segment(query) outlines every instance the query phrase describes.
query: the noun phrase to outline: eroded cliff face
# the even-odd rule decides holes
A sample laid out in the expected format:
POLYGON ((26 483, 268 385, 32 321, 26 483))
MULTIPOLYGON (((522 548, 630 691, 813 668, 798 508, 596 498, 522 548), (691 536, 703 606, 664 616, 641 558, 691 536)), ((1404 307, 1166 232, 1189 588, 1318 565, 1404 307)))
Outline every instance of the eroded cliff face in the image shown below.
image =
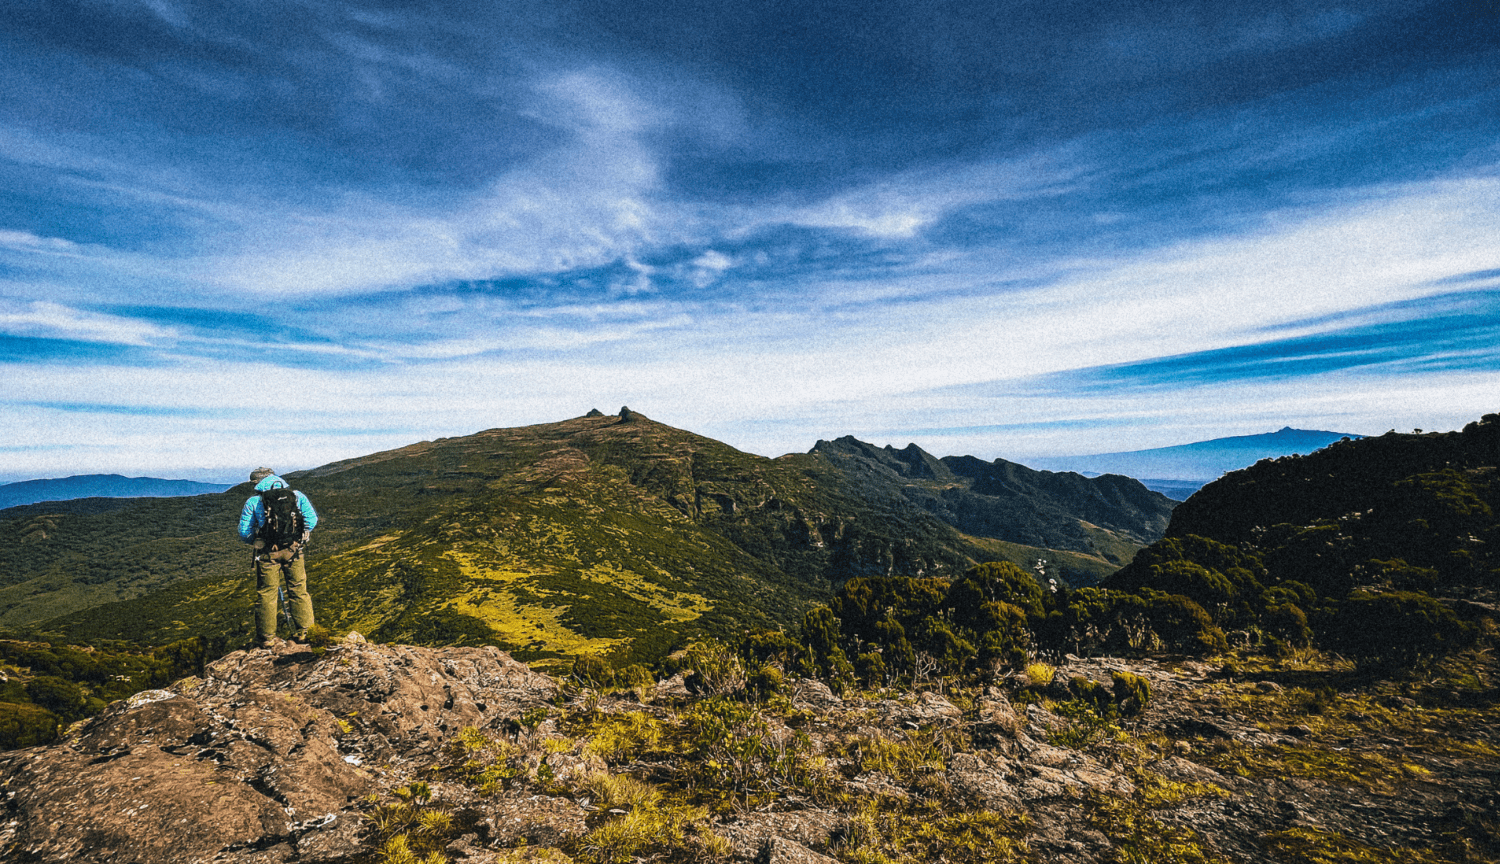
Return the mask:
POLYGON ((213 860, 219 854, 284 848, 299 861, 339 860, 357 851, 360 826, 353 805, 360 797, 383 789, 422 760, 429 760, 460 727, 490 727, 554 697, 557 683, 493 648, 419 649, 349 640, 320 656, 301 646, 233 653, 211 665, 202 678, 183 679, 166 690, 147 691, 115 705, 60 744, 0 754, 5 820, 0 829, 0 858, 9 861, 189 862, 213 860))

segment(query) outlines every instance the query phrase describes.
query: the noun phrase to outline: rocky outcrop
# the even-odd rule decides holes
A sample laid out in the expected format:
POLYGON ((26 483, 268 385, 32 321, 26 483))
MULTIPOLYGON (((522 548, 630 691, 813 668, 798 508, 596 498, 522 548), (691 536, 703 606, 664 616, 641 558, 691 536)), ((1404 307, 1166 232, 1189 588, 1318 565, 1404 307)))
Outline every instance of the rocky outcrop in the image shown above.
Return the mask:
MULTIPOLYGON (((1315 844, 1370 860, 1411 860, 1409 850, 1448 849, 1432 861, 1493 861, 1500 845, 1495 813, 1500 717, 1488 690, 1446 694, 1414 688, 1344 696, 1298 687, 1301 669, 1233 682, 1220 667, 1189 661, 1062 657, 1050 684, 1022 673, 975 690, 835 695, 823 682, 796 680, 772 702, 704 701, 677 676, 652 689, 607 695, 565 688, 493 648, 420 648, 373 645, 355 637, 321 654, 297 645, 232 654, 193 678, 119 702, 54 745, 0 754, 0 861, 108 864, 358 864, 442 857, 457 864, 599 860, 713 860, 813 864, 849 859, 870 843, 933 851, 948 833, 972 850, 982 829, 998 860, 1090 864, 1119 860, 1314 860, 1315 844), (1103 728, 1067 699, 1071 681, 1109 682, 1120 671, 1148 680, 1152 696, 1141 712, 1103 728), (624 844, 632 817, 667 808, 692 824, 672 849, 624 844), (408 835, 426 845, 415 859, 378 849, 408 835), (404 813, 407 830, 381 824, 404 813), (711 813, 699 803, 732 800, 711 813), (721 797, 729 781, 742 798, 721 797)), ((1498 671, 1489 659, 1474 675, 1489 681, 1498 671)))
POLYGON ((387 786, 432 755, 463 726, 493 727, 554 696, 556 684, 494 648, 421 649, 370 644, 354 638, 319 655, 300 645, 234 653, 209 666, 204 675, 118 703, 57 745, 0 754, 0 783, 5 810, 0 832, 0 860, 36 862, 204 862, 276 848, 278 861, 328 861, 359 848, 360 821, 351 805, 362 796, 387 786))

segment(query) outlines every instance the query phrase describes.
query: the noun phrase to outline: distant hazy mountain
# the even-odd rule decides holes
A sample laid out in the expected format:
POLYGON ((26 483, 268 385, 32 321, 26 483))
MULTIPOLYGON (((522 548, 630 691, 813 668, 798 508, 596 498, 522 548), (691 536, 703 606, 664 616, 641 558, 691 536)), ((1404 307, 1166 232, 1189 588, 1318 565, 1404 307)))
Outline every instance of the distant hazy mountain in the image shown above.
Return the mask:
POLYGON ((1032 458, 1027 462, 1034 468, 1056 471, 1073 471, 1086 474, 1120 474, 1141 479, 1145 486, 1182 501, 1198 488, 1226 473, 1250 466, 1262 459, 1311 453, 1343 438, 1360 439, 1361 435, 1285 427, 1273 433, 1222 438, 1176 446, 1135 451, 1073 456, 1032 458))
POLYGON ((229 484, 216 484, 145 477, 130 478, 115 474, 74 475, 66 478, 30 480, 0 485, 0 509, 47 501, 55 501, 94 497, 124 498, 129 497, 177 497, 217 493, 231 488, 229 484))

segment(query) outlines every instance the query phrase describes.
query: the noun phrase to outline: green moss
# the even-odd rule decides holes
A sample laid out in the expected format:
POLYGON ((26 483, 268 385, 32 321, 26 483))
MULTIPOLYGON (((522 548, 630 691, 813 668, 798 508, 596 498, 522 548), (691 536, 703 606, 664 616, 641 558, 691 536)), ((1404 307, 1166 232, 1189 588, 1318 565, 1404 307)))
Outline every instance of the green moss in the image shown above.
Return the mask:
POLYGON ((1375 794, 1393 794, 1403 782, 1422 776, 1427 772, 1419 766, 1372 752, 1340 751, 1310 743, 1291 746, 1251 748, 1237 742, 1226 742, 1215 752, 1206 758, 1207 762, 1222 771, 1249 777, 1300 777, 1332 784, 1360 787, 1375 794))
POLYGON ((624 712, 604 716, 595 722, 575 729, 575 734, 583 734, 588 738, 584 751, 601 757, 609 764, 620 764, 652 752, 662 745, 667 730, 663 723, 642 712, 624 712))
POLYGON ((1413 864, 1437 864, 1446 860, 1426 851, 1405 847, 1376 847, 1332 833, 1300 828, 1293 828, 1265 835, 1261 840, 1276 860, 1285 864, 1388 864, 1392 862, 1409 862, 1413 864))
POLYGON ((1208 798, 1228 798, 1231 794, 1215 783, 1183 782, 1169 780, 1151 771, 1137 770, 1132 775, 1135 788, 1135 800, 1145 809, 1158 809, 1177 806, 1187 801, 1208 798))
MULTIPOLYGON (((1182 826, 1161 821, 1151 816, 1146 801, 1095 793, 1088 798, 1088 819, 1091 825, 1106 835, 1114 845, 1116 860, 1128 864, 1229 864, 1228 860, 1214 854, 1197 832, 1182 826)), ((1165 797, 1158 797, 1153 800, 1165 801, 1165 797)))
POLYGON ((944 861, 962 864, 1006 864, 1025 860, 1028 850, 1021 837, 1028 824, 1023 814, 1004 814, 986 810, 953 812, 935 801, 910 801, 884 797, 865 800, 852 816, 842 837, 828 852, 849 864, 923 864, 927 862, 944 861))

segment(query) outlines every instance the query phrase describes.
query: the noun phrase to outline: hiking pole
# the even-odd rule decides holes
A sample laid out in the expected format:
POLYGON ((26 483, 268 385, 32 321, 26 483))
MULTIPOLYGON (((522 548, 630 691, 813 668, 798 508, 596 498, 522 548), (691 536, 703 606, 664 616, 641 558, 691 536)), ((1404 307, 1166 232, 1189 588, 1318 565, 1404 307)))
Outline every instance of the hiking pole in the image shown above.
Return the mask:
POLYGON ((289 634, 296 634, 296 629, 289 611, 283 579, 283 583, 278 585, 278 589, 283 616, 287 624, 289 634))

